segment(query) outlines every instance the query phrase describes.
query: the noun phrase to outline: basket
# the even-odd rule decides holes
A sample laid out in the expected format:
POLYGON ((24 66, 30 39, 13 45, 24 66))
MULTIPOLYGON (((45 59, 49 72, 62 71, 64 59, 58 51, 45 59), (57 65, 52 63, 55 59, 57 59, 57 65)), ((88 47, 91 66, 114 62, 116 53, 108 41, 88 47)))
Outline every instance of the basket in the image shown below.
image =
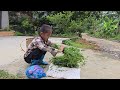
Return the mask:
POLYGON ((26 47, 28 47, 28 46, 32 41, 34 38, 27 38, 26 41, 26 47))

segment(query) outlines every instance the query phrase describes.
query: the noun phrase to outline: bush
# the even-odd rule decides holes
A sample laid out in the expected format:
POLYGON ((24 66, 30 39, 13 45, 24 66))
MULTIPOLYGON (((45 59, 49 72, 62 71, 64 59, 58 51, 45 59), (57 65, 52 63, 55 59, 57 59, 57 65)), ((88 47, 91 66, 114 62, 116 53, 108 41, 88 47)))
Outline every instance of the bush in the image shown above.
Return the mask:
POLYGON ((33 27, 32 23, 29 18, 24 18, 22 22, 21 21, 21 26, 24 30, 24 32, 25 30, 27 34, 32 35, 35 33, 34 26, 33 27))
MULTIPOLYGON (((79 32, 81 34, 83 30, 82 28, 82 24, 81 20, 76 20, 78 21, 73 20, 70 22, 70 26, 68 27, 68 31, 70 31, 72 33, 79 32)), ((81 36, 81 35, 80 34, 80 36, 81 36)))
POLYGON ((72 14, 73 16, 73 12, 69 11, 65 11, 55 14, 51 14, 48 16, 47 17, 48 20, 52 23, 55 28, 54 30, 56 31, 52 32, 56 34, 62 33, 60 34, 70 33, 68 29, 68 27, 70 26, 71 18, 72 14))
POLYGON ((90 22, 90 30, 87 32, 93 36, 101 38, 112 38, 116 37, 117 34, 119 34, 118 31, 118 24, 119 20, 117 19, 115 19, 111 17, 111 18, 107 16, 105 16, 99 19, 93 18, 95 17, 89 18, 90 22))
POLYGON ((81 18, 75 18, 75 20, 71 18, 73 17, 75 12, 73 11, 62 11, 64 12, 60 12, 55 14, 51 14, 47 16, 47 18, 51 23, 53 26, 54 31, 53 34, 56 34, 63 37, 69 37, 75 35, 75 33, 77 33, 78 31, 80 38, 81 36, 82 31, 83 33, 83 24, 81 20, 81 18))
POLYGON ((80 50, 74 47, 68 47, 70 48, 65 48, 64 51, 64 55, 62 56, 52 58, 53 65, 54 64, 60 66, 72 68, 80 67, 78 66, 81 65, 84 63, 84 57, 80 52, 80 50))
POLYGON ((120 42, 120 34, 117 35, 113 38, 111 39, 115 40, 119 40, 120 42))
MULTIPOLYGON (((14 31, 17 31, 17 34, 19 35, 19 33, 18 32, 23 33, 25 35, 29 34, 29 35, 33 35, 35 33, 35 28, 36 26, 33 25, 32 18, 29 15, 23 14, 22 13, 18 13, 18 14, 20 14, 20 15, 17 15, 17 12, 10 13, 10 18, 12 19, 10 20, 10 27, 11 27, 11 29, 13 29, 14 31), (13 14, 11 15, 11 14, 13 14)), ((21 35, 21 34, 20 35, 21 35)))

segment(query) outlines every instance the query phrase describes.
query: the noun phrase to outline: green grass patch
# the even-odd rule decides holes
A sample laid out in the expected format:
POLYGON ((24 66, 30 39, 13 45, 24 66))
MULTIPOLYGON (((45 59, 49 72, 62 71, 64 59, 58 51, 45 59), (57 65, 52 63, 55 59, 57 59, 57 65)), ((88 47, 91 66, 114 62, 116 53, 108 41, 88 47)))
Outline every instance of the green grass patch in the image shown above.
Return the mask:
POLYGON ((16 31, 15 34, 15 36, 24 36, 24 34, 20 32, 16 31))
POLYGON ((93 49, 94 47, 94 46, 87 44, 78 42, 76 41, 82 39, 80 38, 70 38, 72 39, 64 40, 63 39, 62 43, 69 46, 73 46, 79 48, 80 48, 93 49))
POLYGON ((97 38, 110 40, 120 40, 120 34, 113 36, 106 36, 105 38, 105 35, 103 35, 98 32, 97 32, 93 34, 91 34, 89 33, 90 36, 97 38))
POLYGON ((95 47, 91 45, 87 45, 83 43, 78 43, 72 42, 72 46, 80 48, 91 49, 92 49, 94 48, 95 47))
POLYGON ((111 39, 116 40, 120 40, 120 34, 118 35, 117 35, 113 38, 111 39))
POLYGON ((10 74, 6 71, 2 70, 0 70, 0 79, 18 79, 18 77, 12 74, 10 74))
POLYGON ((51 37, 56 37, 67 38, 71 38, 77 36, 73 34, 52 34, 51 37))

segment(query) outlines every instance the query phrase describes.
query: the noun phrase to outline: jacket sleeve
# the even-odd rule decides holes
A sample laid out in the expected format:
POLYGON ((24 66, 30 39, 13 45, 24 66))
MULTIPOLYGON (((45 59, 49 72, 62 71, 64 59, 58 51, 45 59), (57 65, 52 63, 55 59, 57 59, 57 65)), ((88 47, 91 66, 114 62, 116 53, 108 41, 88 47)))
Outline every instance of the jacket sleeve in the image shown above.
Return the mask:
POLYGON ((51 46, 52 44, 53 43, 49 42, 48 41, 49 47, 48 45, 46 45, 38 39, 37 41, 36 39, 36 43, 35 43, 38 48, 43 51, 46 51, 50 52, 53 56, 57 56, 56 55, 58 52, 59 51, 55 49, 51 47, 50 48, 50 44, 51 46))

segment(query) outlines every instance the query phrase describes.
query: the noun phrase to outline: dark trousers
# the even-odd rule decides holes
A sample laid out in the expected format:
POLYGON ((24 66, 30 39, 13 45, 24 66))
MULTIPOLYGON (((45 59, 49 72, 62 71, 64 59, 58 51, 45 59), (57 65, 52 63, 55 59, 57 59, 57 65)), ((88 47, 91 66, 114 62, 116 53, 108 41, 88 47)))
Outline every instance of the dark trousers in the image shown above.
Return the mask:
POLYGON ((32 65, 39 65, 43 60, 46 53, 46 51, 43 51, 38 48, 37 48, 33 50, 32 51, 26 58, 24 58, 26 62, 31 64, 32 65))

